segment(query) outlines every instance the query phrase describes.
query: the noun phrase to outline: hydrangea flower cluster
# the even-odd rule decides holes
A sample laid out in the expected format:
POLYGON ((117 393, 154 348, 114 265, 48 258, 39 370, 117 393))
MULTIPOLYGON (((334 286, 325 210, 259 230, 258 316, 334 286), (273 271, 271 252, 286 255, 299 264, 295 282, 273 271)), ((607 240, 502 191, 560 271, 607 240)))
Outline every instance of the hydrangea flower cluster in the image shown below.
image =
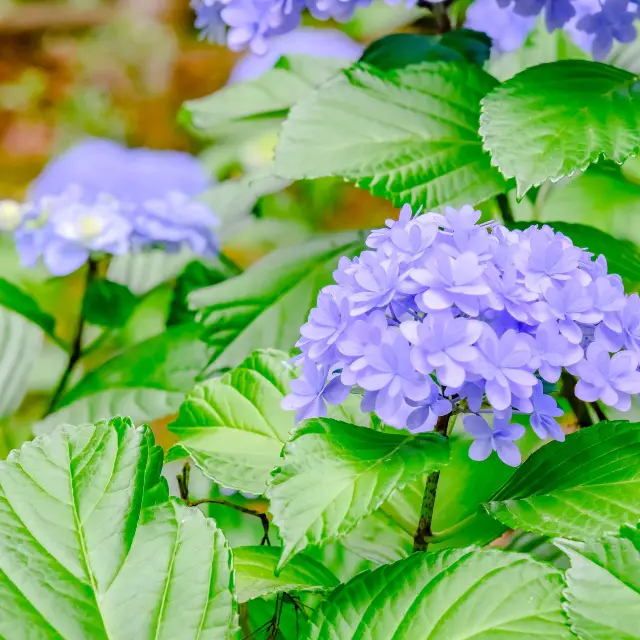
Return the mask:
POLYGON ((546 226, 513 231, 495 222, 479 224, 480 213, 470 206, 414 216, 409 205, 403 206, 398 221, 388 220, 385 228, 372 231, 366 242, 368 249, 355 259, 342 258, 334 275, 335 283, 324 288, 301 331, 300 348, 301 376, 291 384, 292 393, 283 400, 283 408, 296 410, 297 421, 327 414, 327 404, 340 404, 352 390, 363 394, 362 410, 375 412, 385 423, 416 432, 432 430, 438 418, 451 412, 471 414, 464 418, 465 429, 475 438, 469 456, 482 461, 494 450, 506 464, 517 466, 521 455, 514 442, 525 433, 522 425, 510 423, 514 412, 528 415, 532 430, 541 438, 565 439, 556 419, 563 414, 553 397, 544 393, 543 382, 556 383, 564 368, 579 379, 574 393, 584 401, 600 401, 619 410, 629 410, 632 395, 640 393, 640 298, 635 294, 626 297, 620 276, 608 274, 606 260, 573 245, 570 239, 546 226))
MULTIPOLYGON (((248 48, 253 54, 263 55, 268 51, 270 39, 293 30, 300 24, 302 12, 307 9, 314 18, 321 20, 333 20, 346 23, 352 16, 356 8, 369 6, 373 0, 191 0, 191 5, 196 14, 195 25, 204 38, 219 44, 225 42, 232 51, 241 51, 248 48)), ((384 0, 389 5, 399 4, 401 0, 384 0)), ((406 0, 406 6, 413 6, 417 0, 406 0)))
POLYGON ((636 38, 635 20, 640 17, 638 0, 476 0, 467 12, 466 27, 485 32, 494 39, 494 44, 499 51, 513 51, 523 44, 535 24, 537 16, 542 16, 549 32, 562 28, 568 32, 576 44, 592 52, 595 59, 603 59, 610 51, 614 42, 628 43, 636 38))
POLYGON ((40 258, 53 275, 67 275, 82 266, 94 252, 118 255, 142 248, 160 246, 167 251, 177 251, 185 244, 198 255, 215 255, 217 251, 216 239, 212 229, 219 221, 207 206, 193 198, 208 185, 208 179, 199 163, 187 154, 168 151, 153 151, 145 149, 127 149, 109 140, 90 140, 75 147, 49 165, 31 187, 28 202, 23 205, 8 202, 0 203, 0 230, 13 232, 21 261, 27 266, 34 266, 40 258))

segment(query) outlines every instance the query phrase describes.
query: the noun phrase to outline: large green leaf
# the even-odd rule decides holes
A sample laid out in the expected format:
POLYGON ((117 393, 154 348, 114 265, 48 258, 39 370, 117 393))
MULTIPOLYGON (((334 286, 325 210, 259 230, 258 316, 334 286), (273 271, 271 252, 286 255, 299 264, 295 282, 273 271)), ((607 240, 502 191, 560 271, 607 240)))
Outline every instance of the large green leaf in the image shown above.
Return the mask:
POLYGON ((206 345, 198 339, 199 328, 195 325, 180 325, 167 329, 164 333, 137 344, 89 373, 63 397, 55 412, 34 426, 36 433, 47 433, 60 424, 92 422, 126 410, 136 423, 149 421, 169 415, 177 410, 186 392, 192 388, 206 363, 206 345))
POLYGON ((270 500, 270 511, 284 544, 280 567, 309 544, 321 544, 344 536, 354 529, 362 519, 380 507, 395 492, 425 473, 442 467, 447 464, 449 454, 448 441, 437 434, 386 433, 330 419, 313 419, 304 424, 285 447, 281 467, 275 470, 267 488, 267 496, 270 500))
POLYGON ((28 379, 42 351, 43 345, 43 332, 39 325, 34 324, 24 316, 0 307, 0 416, 7 416, 14 412, 19 407, 27 392, 28 379))
POLYGON ((347 640, 358 638, 377 640, 401 639, 440 640, 494 639, 503 638, 510 640, 553 639, 569 639, 573 637, 562 610, 561 595, 563 580, 560 572, 525 555, 492 550, 488 551, 465 549, 431 553, 416 553, 406 559, 357 576, 348 583, 335 589, 311 618, 309 640, 347 640))
POLYGON ((335 73, 347 63, 343 60, 331 58, 325 59, 302 55, 290 55, 280 59, 272 69, 259 77, 245 82, 229 85, 206 97, 186 102, 180 113, 180 121, 196 135, 206 138, 226 136, 257 120, 278 122, 285 117, 288 109, 335 73))
POLYGON ((128 419, 115 419, 81 427, 62 427, 12 452, 6 462, 0 463, 0 636, 7 638, 123 639, 156 638, 231 638, 235 635, 236 617, 232 593, 231 553, 222 533, 202 513, 168 497, 166 482, 161 476, 162 454, 148 427, 134 427, 128 419))
POLYGON ((439 35, 432 35, 397 33, 385 36, 371 43, 364 52, 360 60, 385 71, 427 61, 471 62, 481 66, 489 59, 491 48, 491 40, 486 34, 466 29, 458 29, 439 35))
POLYGON ((572 60, 539 65, 528 69, 497 87, 483 99, 480 131, 493 162, 507 178, 516 177, 519 196, 523 196, 530 188, 548 180, 556 181, 586 167, 603 156, 621 164, 630 155, 636 155, 640 147, 640 94, 637 89, 637 77, 629 72, 596 62, 572 60))
POLYGON ((377 195, 388 198, 398 205, 408 202, 417 207, 431 208, 480 202, 506 190, 507 186, 500 174, 490 163, 490 156, 483 150, 478 131, 480 99, 496 85, 496 80, 475 65, 443 63, 423 63, 385 73, 369 65, 360 63, 338 75, 292 109, 284 125, 276 154, 276 168, 281 175, 293 179, 339 176, 353 181, 377 195))
POLYGON ((232 280, 193 292, 189 299, 192 308, 200 310, 205 329, 203 339, 211 346, 211 363, 216 370, 235 366, 255 349, 264 348, 291 349, 298 338, 300 326, 306 321, 309 311, 315 304, 319 290, 328 283, 340 257, 344 255, 351 257, 363 248, 356 233, 347 232, 316 239, 308 243, 275 251, 246 270, 243 274, 232 280))
MULTIPOLYGON (((586 224, 578 224, 552 221, 543 223, 570 238, 575 245, 588 250, 597 256, 601 254, 605 256, 610 273, 617 273, 625 280, 625 284, 632 288, 637 288, 640 283, 640 252, 637 246, 630 241, 617 238, 586 224)), ((534 222, 517 222, 512 228, 525 229, 532 225, 541 224, 534 222)))
POLYGON ((638 626, 640 618, 640 533, 637 528, 624 527, 620 536, 608 536, 601 540, 579 543, 567 540, 556 541, 556 545, 570 557, 571 567, 567 572, 567 588, 564 594, 567 601, 566 609, 574 629, 582 640, 637 640, 640 636, 638 626))
POLYGON ((280 548, 264 546, 249 546, 245 547, 236 547, 233 551, 236 586, 235 592, 237 600, 241 603, 255 598, 280 592, 315 591, 329 591, 339 584, 338 579, 324 566, 310 557, 301 554, 292 559, 282 571, 276 577, 275 572, 280 555, 280 548))
POLYGON ((273 469, 280 462, 280 454, 294 424, 294 413, 280 409, 280 402, 286 394, 294 369, 286 363, 287 354, 273 350, 256 351, 235 369, 218 378, 199 385, 189 394, 180 408, 179 416, 168 428, 180 438, 177 448, 191 456, 203 473, 225 487, 261 495, 273 469))
POLYGON ((623 524, 640 519, 640 425, 623 422, 603 422, 567 436, 565 443, 550 442, 532 454, 503 487, 497 491, 486 506, 489 513, 508 527, 519 528, 546 535, 583 539, 595 537, 617 530, 623 524))

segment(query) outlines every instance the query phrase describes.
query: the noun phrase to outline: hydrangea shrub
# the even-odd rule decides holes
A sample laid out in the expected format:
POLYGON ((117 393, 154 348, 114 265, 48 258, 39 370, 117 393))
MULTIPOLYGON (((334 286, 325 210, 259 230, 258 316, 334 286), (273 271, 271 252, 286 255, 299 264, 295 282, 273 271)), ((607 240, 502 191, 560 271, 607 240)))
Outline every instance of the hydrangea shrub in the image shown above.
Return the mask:
POLYGON ((17 272, 0 279, 0 445, 0 637, 15 640, 35 638, 353 639, 617 640, 638 638, 640 554, 640 296, 640 255, 634 226, 620 223, 635 201, 640 133, 635 0, 454 0, 377 4, 362 0, 194 0, 195 26, 205 37, 246 53, 219 93, 186 103, 178 117, 205 150, 202 159, 180 152, 129 148, 107 140, 85 140, 50 162, 31 185, 23 202, 0 200, 0 228, 17 272), (385 200, 389 218, 383 227, 351 209, 358 196, 350 182, 385 200), (237 230, 269 251, 244 270, 230 258, 237 230), (389 19, 402 31, 362 44, 389 19), (352 20, 347 33, 315 22, 352 20))

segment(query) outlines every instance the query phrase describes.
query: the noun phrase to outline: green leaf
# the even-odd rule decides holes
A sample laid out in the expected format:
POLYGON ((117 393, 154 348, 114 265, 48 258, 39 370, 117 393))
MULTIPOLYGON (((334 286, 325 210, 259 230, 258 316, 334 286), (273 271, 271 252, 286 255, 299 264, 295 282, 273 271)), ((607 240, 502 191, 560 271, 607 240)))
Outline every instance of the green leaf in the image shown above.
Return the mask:
POLYGON ((640 425, 623 422, 603 422, 567 436, 565 443, 550 442, 532 454, 503 487, 497 491, 486 506, 489 513, 510 528, 520 528, 545 535, 582 539, 596 537, 616 530, 625 523, 640 519, 640 466, 637 459, 640 454, 640 425))
POLYGON ((483 99, 480 130, 486 149, 491 153, 492 161, 507 178, 516 177, 518 196, 522 197, 529 189, 547 180, 556 181, 586 167, 603 156, 619 163, 638 152, 640 145, 640 95, 636 76, 623 70, 596 62, 573 60, 539 65, 526 70, 497 87, 483 99))
POLYGON ((582 640, 637 640, 640 615, 640 532, 635 528, 624 528, 621 536, 608 536, 601 540, 582 543, 566 540, 559 540, 554 544, 569 556, 571 566, 566 575, 567 587, 564 593, 567 604, 566 609, 574 630, 582 640))
POLYGON ((347 64, 344 60, 329 58, 325 59, 302 55, 289 55, 280 59, 273 68, 257 78, 240 83, 229 85, 206 97, 186 102, 179 115, 179 119, 193 134, 203 138, 214 138, 220 136, 227 136, 239 130, 244 125, 257 120, 278 122, 286 116, 288 109, 347 64))
POLYGON ((37 325, 32 323, 24 316, 0 307, 0 416, 8 416, 18 409, 28 391, 28 381, 34 367, 42 351, 44 341, 42 329, 37 325))
POLYGON ((204 329, 203 338, 211 348, 210 364, 216 369, 224 369, 235 366, 254 350, 261 348, 291 349, 299 337, 300 326, 306 321, 309 311, 315 304, 319 290, 331 280, 331 273, 336 268, 339 257, 344 255, 351 257, 361 251, 363 245, 354 232, 347 232, 318 238, 308 243, 275 251, 253 265, 238 277, 220 284, 193 292, 189 298, 191 308, 199 310, 204 329))
MULTIPOLYGON (((596 255, 605 255, 609 272, 619 274, 623 279, 628 287, 635 289, 640 283, 640 252, 635 244, 627 240, 616 238, 589 225, 563 222, 544 222, 556 231, 565 235, 571 239, 575 245, 588 250, 596 255)), ((541 224, 536 222, 519 222, 509 226, 519 229, 525 229, 531 226, 541 224)))
POLYGON ((496 86, 496 80, 475 65, 440 62, 416 65, 384 73, 372 66, 361 63, 339 74, 293 108, 284 124, 276 153, 276 169, 280 175, 292 179, 338 176, 352 181, 375 194, 389 199, 399 206, 406 202, 429 209, 446 205, 476 204, 506 190, 507 184, 491 164, 489 155, 483 150, 478 131, 480 99, 496 86))
POLYGON ((248 546, 246 547, 236 547, 233 551, 236 580, 236 598, 240 603, 263 596, 283 592, 312 591, 329 591, 339 584, 338 579, 325 567, 314 559, 304 555, 299 555, 292 559, 277 577, 275 571, 280 555, 281 550, 277 547, 259 546, 248 546))
POLYGON ((370 64, 384 71, 405 67, 409 65, 424 62, 446 61, 457 62, 470 62, 481 66, 489 59, 491 48, 491 40, 486 34, 466 29, 457 29, 441 35, 430 35, 397 33, 385 36, 371 43, 365 50, 359 61, 370 64))
POLYGON ((56 411, 34 426, 35 433, 47 433, 60 424, 71 423, 93 422, 127 410, 136 423, 153 420, 169 415, 177 410, 186 392, 192 388, 206 363, 206 346, 198 338, 199 328, 195 325, 181 325, 167 329, 164 333, 137 344, 86 375, 63 398, 56 411))
POLYGON ((42 310, 34 299, 15 285, 3 278, 0 278, 0 306, 1 306, 22 316, 34 324, 38 326, 47 334, 53 338, 57 342, 61 342, 56 337, 54 332, 55 326, 55 318, 42 310))
POLYGON ((357 576, 333 591, 312 616, 308 638, 312 640, 347 640, 366 637, 372 640, 387 640, 391 638, 422 638, 430 640, 462 640, 470 638, 524 640, 535 638, 568 640, 573 637, 562 610, 561 593, 563 582, 561 573, 548 565, 540 563, 524 555, 493 550, 485 551, 466 549, 431 553, 416 553, 406 559, 357 576))
POLYGON ((447 464, 449 454, 448 441, 437 434, 386 433, 330 419, 312 419, 304 424, 285 447, 281 467, 275 470, 268 486, 266 494, 270 501, 270 511, 284 544, 280 567, 309 544, 321 544, 344 536, 356 527, 363 518, 380 507, 397 489, 401 489, 418 477, 447 464))
POLYGON ((167 322, 168 326, 187 323, 194 323, 196 314, 189 309, 187 298, 192 291, 217 284, 228 279, 231 275, 222 264, 207 264, 197 259, 188 264, 176 280, 167 322))
POLYGON ((286 364, 287 354, 272 350, 256 351, 235 369, 218 378, 199 385, 189 394, 180 408, 179 416, 168 428, 180 438, 178 447, 192 457, 203 473, 225 487, 255 494, 263 494, 272 469, 279 463, 282 449, 294 424, 294 413, 280 408, 280 403, 287 392, 294 369, 286 364))
POLYGON ((82 311, 85 320, 91 324, 104 327, 115 328, 123 327, 131 316, 139 300, 126 286, 104 279, 95 279, 90 284, 83 298, 82 311))
POLYGON ((147 426, 135 428, 128 419, 117 419, 76 428, 65 426, 12 452, 0 466, 0 587, 0 636, 14 638, 105 639, 235 637, 236 616, 232 593, 231 553, 222 533, 202 513, 168 497, 166 481, 161 477, 162 453, 147 426))
POLYGON ((566 569, 569 565, 567 556, 556 546, 552 542, 548 537, 532 533, 521 531, 514 531, 509 533, 508 543, 500 548, 506 550, 527 553, 538 560, 548 562, 560 569, 566 569))

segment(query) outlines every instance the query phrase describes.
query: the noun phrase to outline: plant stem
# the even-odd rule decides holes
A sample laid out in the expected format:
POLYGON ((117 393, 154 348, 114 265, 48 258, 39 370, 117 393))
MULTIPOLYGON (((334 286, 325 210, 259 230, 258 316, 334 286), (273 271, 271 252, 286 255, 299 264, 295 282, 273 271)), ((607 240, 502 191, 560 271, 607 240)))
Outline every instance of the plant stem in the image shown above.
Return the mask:
POLYGON ((561 376, 562 382, 562 395, 568 402, 576 418, 579 428, 590 427, 593 423, 586 403, 578 398, 575 394, 576 381, 574 377, 563 369, 561 376))
POLYGON ((597 401, 593 401, 595 402, 590 402, 589 404, 593 409, 597 416, 600 421, 606 421, 607 417, 600 405, 597 401))
POLYGON ((497 194, 496 199, 497 203, 500 210, 503 221, 506 225, 512 225, 515 221, 510 203, 506 194, 497 194))
MULTIPOLYGON (((413 551, 426 551, 428 547, 429 542, 433 535, 432 528, 432 521, 438 483, 440 474, 439 470, 430 473, 427 478, 424 491, 418 526, 414 538, 413 551)), ((435 432, 447 437, 449 422, 451 417, 451 413, 446 415, 439 417, 435 427, 435 432)))
POLYGON ((177 476, 177 480, 181 499, 189 506, 193 507, 205 504, 215 504, 225 506, 260 519, 263 529, 263 536, 259 545, 264 545, 271 546, 269 535, 269 520, 267 514, 223 499, 213 498, 205 498, 194 500, 189 500, 189 489, 190 463, 187 461, 183 467, 182 473, 177 476))
MULTIPOLYGON (((71 349, 67 365, 53 393, 49 404, 43 417, 52 413, 65 391, 72 373, 82 354, 82 341, 85 323, 83 311, 81 308, 80 314, 71 346, 71 349)), ((87 265, 85 288, 83 298, 96 275, 98 270, 98 262, 90 258, 87 265)))

